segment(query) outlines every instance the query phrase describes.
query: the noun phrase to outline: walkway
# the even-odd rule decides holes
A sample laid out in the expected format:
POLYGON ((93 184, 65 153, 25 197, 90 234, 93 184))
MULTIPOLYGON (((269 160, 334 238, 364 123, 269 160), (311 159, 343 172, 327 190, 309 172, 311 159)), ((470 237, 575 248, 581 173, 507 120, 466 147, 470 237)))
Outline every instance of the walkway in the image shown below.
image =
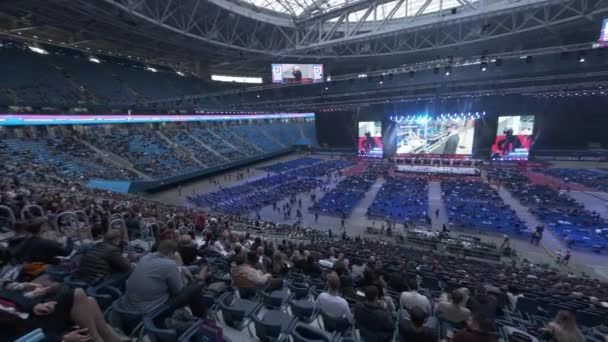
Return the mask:
MULTIPOLYGON (((554 265, 555 252, 558 250, 566 250, 565 244, 557 237, 553 233, 550 229, 545 228, 541 244, 544 248, 535 247, 528 242, 530 241, 513 239, 511 241, 512 247, 518 251, 519 255, 537 263, 547 263, 554 265)), ((572 272, 578 273, 582 272, 606 279, 608 278, 608 267, 605 262, 605 256, 579 251, 572 251, 572 261, 567 269, 572 272)), ((538 219, 529 212, 527 207, 524 206, 505 189, 501 187, 499 194, 505 203, 512 207, 520 219, 524 221, 528 227, 532 229, 541 223, 538 219)))
POLYGON ((604 219, 608 220, 608 194, 604 192, 596 191, 569 191, 568 195, 576 200, 584 206, 587 210, 596 212, 604 219))
POLYGON ((447 210, 442 199, 442 193, 441 186, 440 182, 436 181, 430 181, 428 189, 428 198, 429 206, 428 213, 431 217, 432 229, 437 230, 442 230, 443 224, 447 225, 449 221, 448 217, 447 210), (436 217, 435 213, 438 208, 440 214, 436 217))

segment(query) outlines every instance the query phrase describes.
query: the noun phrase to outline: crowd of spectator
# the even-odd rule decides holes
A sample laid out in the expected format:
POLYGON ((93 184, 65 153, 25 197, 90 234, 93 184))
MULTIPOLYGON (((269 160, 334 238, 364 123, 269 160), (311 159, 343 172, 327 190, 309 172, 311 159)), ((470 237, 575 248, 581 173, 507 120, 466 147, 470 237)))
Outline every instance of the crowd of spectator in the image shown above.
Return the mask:
POLYGON ((449 222, 458 227, 470 228, 479 230, 494 231, 503 233, 526 234, 527 228, 525 223, 518 217, 513 209, 504 202, 496 190, 492 188, 489 184, 480 180, 445 180, 441 182, 443 200, 447 208, 449 222))
POLYGON ((380 189, 373 201, 367 212, 367 216, 374 219, 381 219, 404 223, 404 222, 420 224, 426 222, 428 215, 428 184, 425 178, 388 178, 380 189))
MULTIPOLYGON (((49 341, 124 341, 128 333, 102 315, 102 310, 117 307, 151 316, 160 308, 168 311, 171 318, 158 324, 178 329, 176 323, 183 314, 205 319, 219 302, 223 323, 230 325, 225 306, 238 304, 225 302, 234 288, 242 300, 262 301, 277 290, 295 295, 298 289, 307 289, 303 299, 312 298, 324 329, 332 329, 331 322, 344 321, 338 331, 347 336, 355 328, 363 341, 390 341, 396 329, 399 339, 407 341, 417 338, 432 341, 450 336, 453 341, 496 341, 513 327, 536 337, 551 336, 558 342, 600 339, 607 312, 608 287, 596 279, 575 276, 524 262, 520 264, 492 263, 343 235, 339 240, 320 234, 311 243, 275 242, 237 232, 236 227, 240 224, 268 227, 268 231, 280 231, 275 224, 164 204, 133 196, 88 189, 78 182, 64 178, 51 166, 32 163, 1 166, 0 204, 9 208, 20 220, 3 220, 15 234, 0 254, 2 314, 6 315, 0 333, 1 339, 10 341, 34 329, 41 329, 49 341), (102 237, 100 242, 76 241, 75 235, 57 229, 54 218, 65 211, 85 211, 93 237, 102 237), (150 250, 135 247, 150 222, 158 226, 150 250), (23 209, 31 205, 40 205, 39 217, 29 216, 23 209), (106 287, 119 289, 119 297, 103 295, 97 293, 106 287), (112 222, 118 216, 125 229, 115 229, 112 222), (47 239, 53 232, 68 239, 47 239), (66 267, 74 271, 62 274, 66 267), (189 306, 191 314, 181 310, 189 306)), ((347 179, 348 185, 362 190, 378 175, 367 173, 347 179)), ((301 322, 293 329, 317 330, 301 322)), ((491 200, 493 195, 483 194, 480 198, 491 200)), ((257 310, 250 315, 265 315, 257 310)), ((464 188, 458 186, 451 194, 464 188)))
POLYGON ((519 170, 489 170, 488 175, 489 179, 497 181, 507 187, 516 199, 529 208, 530 212, 534 215, 560 238, 565 241, 569 248, 580 248, 599 252, 608 246, 608 223, 597 213, 587 210, 564 190, 559 191, 552 187, 545 185, 533 185, 519 170))
MULTIPOLYGON (((202 127, 187 127, 179 125, 164 125, 158 131, 150 127, 131 125, 110 127, 88 126, 78 130, 56 128, 47 132, 40 130, 34 133, 26 130, 10 129, 3 131, 0 140, 0 155, 6 160, 17 162, 33 160, 41 164, 48 164, 60 169, 65 176, 85 180, 96 179, 119 180, 141 180, 145 178, 164 178, 263 155, 266 151, 254 148, 254 142, 238 135, 239 125, 202 127), (111 162, 113 154, 121 157, 127 163, 111 162)), ((337 164, 329 164, 321 168, 304 170, 310 174, 327 172, 331 169, 344 167, 337 164)), ((269 148, 267 152, 274 152, 286 147, 275 142, 273 148, 269 148)), ((247 131, 257 131, 262 134, 258 127, 247 125, 247 131)), ((294 146, 290 140, 283 142, 288 147, 294 146)), ((302 126, 311 125, 303 122, 302 126)))
POLYGON ((561 179, 562 180, 567 183, 576 183, 601 191, 608 191, 608 172, 594 169, 570 168, 536 168, 532 171, 538 172, 561 179))

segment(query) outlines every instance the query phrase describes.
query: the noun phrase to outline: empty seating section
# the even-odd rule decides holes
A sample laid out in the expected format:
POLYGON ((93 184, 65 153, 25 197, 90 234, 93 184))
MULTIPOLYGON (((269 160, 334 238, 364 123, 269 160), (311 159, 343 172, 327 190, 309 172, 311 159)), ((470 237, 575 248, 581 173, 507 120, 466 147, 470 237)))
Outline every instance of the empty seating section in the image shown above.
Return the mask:
POLYGON ((525 223, 519 219, 513 209, 504 203, 502 199, 497 192, 486 183, 481 181, 451 180, 441 182, 444 203, 448 212, 448 216, 449 222, 457 227, 460 227, 508 233, 523 234, 527 229, 525 223))
POLYGON ((241 159, 245 157, 245 155, 220 139, 217 138, 209 132, 212 128, 203 128, 197 127, 192 130, 192 134, 210 148, 227 158, 231 161, 235 161, 241 159))
POLYGON ((69 55, 52 53, 45 55, 32 52, 25 47, 5 46, 0 49, 0 73, 3 77, 0 81, 0 104, 7 105, 23 104, 28 105, 54 105, 71 106, 79 104, 108 105, 132 105, 147 99, 174 97, 230 89, 234 89, 234 84, 211 82, 192 77, 184 77, 177 75, 174 71, 159 69, 157 73, 145 70, 144 65, 127 61, 117 60, 111 61, 102 59, 101 63, 90 62, 87 55, 69 55))
POLYGON ((309 140, 311 141, 313 146, 316 147, 318 146, 318 141, 316 135, 315 123, 313 122, 306 122, 308 123, 301 124, 302 128, 303 138, 311 139, 309 140))
POLYGON ((571 247, 592 250, 600 250, 608 245, 608 223, 597 214, 584 209, 583 205, 567 195, 565 191, 560 192, 548 186, 531 184, 527 178, 518 171, 491 170, 488 175, 493 179, 501 180, 501 184, 505 184, 514 197, 524 205, 544 224, 571 247))
POLYGON ((163 131, 163 134, 177 144, 191 151, 194 157, 204 163, 206 167, 216 166, 228 162, 216 154, 210 151, 192 137, 188 129, 172 129, 170 130, 163 131))
POLYGON ((267 152, 272 152, 277 151, 283 148, 283 147, 277 144, 266 136, 260 130, 257 126, 245 125, 235 126, 234 131, 238 134, 244 137, 248 140, 255 144, 259 148, 267 152))
POLYGON ((84 58, 67 58, 64 56, 54 55, 50 55, 45 58, 49 58, 52 64, 66 71, 76 86, 83 87, 92 97, 92 102, 114 104, 125 104, 134 103, 136 98, 133 91, 118 77, 120 71, 111 69, 106 65, 93 63, 84 58))
POLYGON ((588 169, 558 168, 544 168, 542 169, 535 169, 532 171, 538 172, 558 178, 564 181, 576 183, 602 191, 608 191, 608 172, 604 171, 588 169))
POLYGON ((261 152, 255 148, 251 142, 238 135, 232 128, 231 126, 225 127, 212 127, 213 132, 232 144, 234 146, 240 151, 249 156, 259 155, 261 152))
POLYGON ((423 224, 426 221, 428 209, 428 184, 426 179, 418 178, 409 178, 401 179, 389 178, 383 185, 377 194, 367 212, 368 218, 383 219, 399 222, 410 222, 423 224))
POLYGON ((47 105, 51 103, 63 105, 74 104, 78 98, 76 90, 70 87, 68 80, 62 75, 60 71, 50 65, 48 59, 41 55, 32 52, 15 49, 3 48, 0 52, 0 88, 12 95, 5 99, 9 100, 12 98, 18 101, 16 104, 38 104, 47 105))
POLYGON ((295 124, 289 123, 284 124, 273 124, 260 126, 261 129, 265 130, 267 134, 273 137, 281 143, 286 146, 291 146, 296 144, 300 139, 301 134, 299 127, 295 124))
POLYGON ((277 173, 290 171, 292 170, 301 168, 305 166, 310 166, 311 164, 315 164, 323 161, 322 159, 314 158, 299 158, 284 162, 276 163, 262 168, 263 170, 277 173))
POLYGON ((309 209, 312 212, 334 216, 348 216, 352 212, 359 201, 363 198, 365 194, 370 188, 376 179, 375 175, 365 174, 346 177, 333 189, 327 193, 316 203, 309 209))

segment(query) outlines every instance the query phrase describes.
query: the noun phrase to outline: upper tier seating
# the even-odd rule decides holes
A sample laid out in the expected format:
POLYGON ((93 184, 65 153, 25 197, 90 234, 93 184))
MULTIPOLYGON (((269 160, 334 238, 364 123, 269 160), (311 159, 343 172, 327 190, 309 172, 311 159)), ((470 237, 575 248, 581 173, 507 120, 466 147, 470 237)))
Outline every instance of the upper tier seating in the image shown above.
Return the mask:
POLYGON ((9 104, 57 104, 61 105, 76 104, 79 99, 77 93, 77 89, 73 89, 70 83, 60 71, 50 65, 48 60, 42 55, 28 51, 21 51, 16 49, 2 48, 0 52, 0 88, 12 95, 4 98, 6 100, 14 99, 17 103, 6 103, 9 104))
POLYGON ((235 89, 235 84, 205 81, 197 78, 179 76, 174 71, 161 69, 156 72, 145 70, 144 65, 117 59, 111 61, 100 58, 102 63, 93 63, 84 55, 73 56, 52 53, 44 55, 33 52, 24 47, 7 46, 0 48, 0 73, 3 77, 0 81, 0 105, 76 106, 85 104, 100 105, 133 105, 144 100, 182 96, 229 89, 235 89))

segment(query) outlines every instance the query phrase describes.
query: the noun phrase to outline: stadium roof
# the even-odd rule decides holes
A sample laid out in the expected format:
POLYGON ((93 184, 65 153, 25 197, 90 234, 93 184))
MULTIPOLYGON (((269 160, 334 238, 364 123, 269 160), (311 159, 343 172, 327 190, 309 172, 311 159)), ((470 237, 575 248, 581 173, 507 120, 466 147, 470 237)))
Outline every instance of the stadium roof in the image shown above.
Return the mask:
POLYGON ((28 43, 49 44, 80 50, 85 53, 132 59, 138 62, 164 66, 201 75, 212 73, 246 76, 268 76, 270 62, 325 63, 327 72, 334 76, 409 65, 438 59, 497 54, 543 48, 558 48, 565 45, 597 41, 603 19, 608 16, 608 0, 573 0, 569 1, 535 0, 223 0, 72 0, 68 2, 59 0, 0 1, 0 39, 21 40, 28 43))
MULTIPOLYGON (((357 2, 358 1, 340 0, 239 0, 259 7, 277 12, 291 15, 297 17, 325 12, 331 9, 337 9, 357 2)), ((461 7, 465 2, 461 0, 425 1, 427 0, 410 0, 403 2, 402 6, 398 7, 392 17, 394 19, 414 16, 418 13, 423 14, 428 14, 444 10, 461 7)), ((394 6, 394 2, 389 3, 385 3, 379 6, 374 16, 365 17, 365 21, 382 20, 389 16, 394 6)), ((364 16, 365 11, 364 9, 350 15, 349 20, 354 21, 358 20, 364 16)), ((477 2, 477 0, 470 2, 473 3, 477 2)))

